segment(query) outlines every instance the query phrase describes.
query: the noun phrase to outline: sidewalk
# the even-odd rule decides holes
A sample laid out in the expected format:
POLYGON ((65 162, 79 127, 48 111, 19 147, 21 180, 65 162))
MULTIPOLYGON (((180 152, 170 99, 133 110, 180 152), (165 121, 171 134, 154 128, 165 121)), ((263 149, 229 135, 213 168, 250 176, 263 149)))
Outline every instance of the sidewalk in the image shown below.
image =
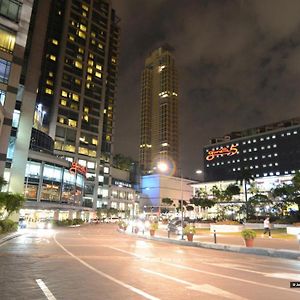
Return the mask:
POLYGON ((168 239, 168 234, 166 230, 157 230, 154 237, 150 237, 149 232, 134 234, 128 229, 126 233, 137 237, 175 244, 202 248, 219 250, 242 253, 275 257, 300 260, 300 245, 296 235, 294 239, 268 238, 268 236, 255 238, 254 243, 254 247, 252 248, 245 247, 244 241, 241 237, 232 235, 218 234, 216 236, 217 243, 214 243, 214 237, 212 233, 207 234, 195 235, 193 242, 188 242, 185 235, 185 241, 181 241, 181 235, 172 234, 168 239))
POLYGON ((22 235, 24 233, 20 232, 16 231, 17 232, 2 234, 0 234, 0 245, 4 243, 9 240, 22 235))

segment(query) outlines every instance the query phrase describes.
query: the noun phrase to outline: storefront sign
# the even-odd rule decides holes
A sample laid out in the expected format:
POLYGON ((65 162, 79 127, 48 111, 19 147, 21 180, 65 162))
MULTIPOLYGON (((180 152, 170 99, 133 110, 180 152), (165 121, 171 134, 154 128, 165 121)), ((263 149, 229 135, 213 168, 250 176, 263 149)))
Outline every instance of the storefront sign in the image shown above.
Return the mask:
POLYGON ((222 155, 230 156, 238 154, 237 144, 233 144, 229 147, 222 147, 222 148, 218 150, 214 150, 208 151, 208 155, 206 156, 206 160, 210 161, 214 159, 215 157, 224 156, 222 155))
POLYGON ((72 174, 76 174, 77 172, 85 176, 86 176, 87 171, 86 167, 81 166, 81 165, 76 162, 73 162, 69 170, 70 173, 72 174))

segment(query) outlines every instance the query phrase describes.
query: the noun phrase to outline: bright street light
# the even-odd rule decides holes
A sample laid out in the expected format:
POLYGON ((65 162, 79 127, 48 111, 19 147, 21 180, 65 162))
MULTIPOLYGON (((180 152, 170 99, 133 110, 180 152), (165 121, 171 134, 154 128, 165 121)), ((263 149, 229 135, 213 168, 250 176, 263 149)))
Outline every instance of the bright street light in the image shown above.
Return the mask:
POLYGON ((167 163, 162 161, 160 161, 159 163, 158 161, 157 167, 159 171, 165 173, 163 172, 167 172, 169 168, 167 163))

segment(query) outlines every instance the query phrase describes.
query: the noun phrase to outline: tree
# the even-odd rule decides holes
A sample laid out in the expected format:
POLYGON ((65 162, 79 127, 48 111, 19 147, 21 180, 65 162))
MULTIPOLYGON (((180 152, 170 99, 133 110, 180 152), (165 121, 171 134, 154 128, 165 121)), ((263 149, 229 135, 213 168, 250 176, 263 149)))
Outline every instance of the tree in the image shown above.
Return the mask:
POLYGON ((113 166, 119 169, 129 171, 131 168, 133 163, 135 163, 135 161, 133 159, 122 154, 116 154, 113 158, 113 166))
POLYGON ((298 210, 297 214, 299 219, 300 219, 300 172, 298 171, 297 171, 292 179, 292 180, 291 184, 283 184, 278 186, 274 189, 272 191, 274 198, 278 198, 283 202, 287 204, 295 204, 298 206, 298 210))
MULTIPOLYGON (((25 201, 25 199, 23 195, 14 193, 6 192, 0 192, 0 211, 4 211, 5 210, 7 212, 6 219, 8 219, 10 215, 14 212, 19 210, 23 205, 25 201)), ((0 179, 0 191, 2 187, 2 186, 6 184, 6 182, 1 176, 0 179)))
POLYGON ((162 204, 164 204, 170 206, 173 204, 173 200, 170 198, 163 198, 162 200, 162 204))
POLYGON ((208 198, 208 196, 207 192, 203 189, 200 189, 196 191, 196 195, 191 200, 190 198, 190 203, 200 207, 204 209, 210 208, 214 206, 216 203, 216 201, 208 198))
POLYGON ((246 219, 248 219, 248 201, 247 188, 247 184, 250 184, 252 180, 253 182, 254 180, 254 178, 251 172, 248 168, 244 168, 237 179, 237 182, 239 182, 241 186, 242 184, 244 188, 245 209, 246 213, 246 219))

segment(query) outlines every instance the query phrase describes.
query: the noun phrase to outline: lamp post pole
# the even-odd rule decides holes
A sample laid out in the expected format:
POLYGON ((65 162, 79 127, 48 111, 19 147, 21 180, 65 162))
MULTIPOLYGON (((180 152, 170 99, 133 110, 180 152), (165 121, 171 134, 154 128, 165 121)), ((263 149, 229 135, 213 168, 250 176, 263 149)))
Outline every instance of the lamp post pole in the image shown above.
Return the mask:
POLYGON ((184 226, 184 221, 183 217, 184 219, 183 203, 183 180, 182 169, 180 173, 181 175, 181 185, 180 183, 181 189, 181 227, 182 229, 181 240, 184 240, 184 230, 183 232, 184 226))

